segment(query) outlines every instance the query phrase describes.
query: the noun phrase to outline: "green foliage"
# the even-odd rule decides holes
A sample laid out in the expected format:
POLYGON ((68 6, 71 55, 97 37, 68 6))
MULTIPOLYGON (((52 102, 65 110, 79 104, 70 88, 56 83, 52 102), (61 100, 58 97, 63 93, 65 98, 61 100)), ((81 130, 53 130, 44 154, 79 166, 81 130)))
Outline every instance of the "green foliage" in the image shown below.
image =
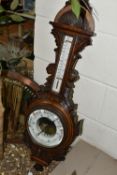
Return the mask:
POLYGON ((81 6, 79 0, 71 0, 71 5, 73 13, 75 14, 77 18, 80 16, 81 6))
POLYGON ((0 24, 2 25, 6 24, 10 24, 12 21, 9 16, 0 16, 0 24))
POLYGON ((76 17, 78 18, 80 16, 81 10, 81 9, 86 10, 86 9, 90 12, 89 4, 89 0, 69 0, 71 4, 72 10, 76 17))
POLYGON ((22 16, 15 14, 15 10, 16 10, 19 4, 19 0, 12 0, 11 4, 10 5, 9 10, 6 10, 1 4, 0 7, 0 24, 8 24, 12 22, 16 22, 19 23, 24 21, 24 18, 22 16))
POLYGON ((0 13, 3 13, 5 10, 0 4, 0 13))
POLYGON ((19 0, 13 0, 10 5, 10 10, 16 10, 19 4, 19 0))
POLYGON ((24 18, 18 15, 14 14, 13 14, 9 16, 11 17, 10 18, 15 22, 23 22, 24 20, 24 18))

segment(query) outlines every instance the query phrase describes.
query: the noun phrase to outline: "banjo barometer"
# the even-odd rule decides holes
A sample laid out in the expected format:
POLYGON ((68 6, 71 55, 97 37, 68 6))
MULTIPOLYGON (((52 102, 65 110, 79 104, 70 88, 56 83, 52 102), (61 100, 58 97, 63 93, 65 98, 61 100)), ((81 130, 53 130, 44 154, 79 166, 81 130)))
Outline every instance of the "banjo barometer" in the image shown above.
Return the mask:
POLYGON ((74 82, 79 79, 79 75, 77 70, 75 70, 76 63, 81 56, 79 54, 84 48, 86 46, 91 44, 91 37, 94 33, 94 24, 93 19, 91 15, 91 10, 90 6, 86 7, 82 9, 80 17, 76 18, 71 9, 70 3, 67 2, 64 8, 59 11, 54 20, 54 22, 49 22, 53 27, 52 33, 54 35, 57 47, 55 50, 56 55, 55 62, 48 65, 47 72, 49 75, 45 84, 39 88, 41 89, 38 94, 38 98, 32 100, 27 110, 26 119, 26 133, 25 139, 32 152, 32 159, 36 161, 42 165, 47 165, 53 160, 64 160, 65 156, 68 151, 70 146, 75 139, 81 132, 82 124, 82 120, 78 121, 77 108, 77 104, 74 104, 73 99, 73 94, 74 82), (90 8, 90 12, 88 11, 90 8))

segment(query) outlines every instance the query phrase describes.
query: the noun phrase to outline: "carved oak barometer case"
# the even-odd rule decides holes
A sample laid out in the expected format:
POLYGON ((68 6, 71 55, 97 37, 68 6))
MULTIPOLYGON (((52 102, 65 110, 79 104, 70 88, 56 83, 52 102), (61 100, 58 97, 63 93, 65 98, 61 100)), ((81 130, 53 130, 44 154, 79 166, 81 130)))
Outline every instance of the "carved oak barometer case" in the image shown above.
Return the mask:
POLYGON ((78 19, 72 12, 70 4, 67 2, 65 6, 56 16, 54 22, 49 22, 53 27, 52 34, 54 35, 57 47, 55 50, 56 56, 55 63, 49 64, 47 68, 47 73, 50 75, 47 77, 47 81, 44 86, 40 87, 41 90, 38 94, 38 98, 34 99, 30 104, 27 110, 26 135, 26 141, 31 149, 32 153, 32 159, 37 161, 39 164, 46 165, 53 160, 63 160, 70 146, 76 137, 80 134, 80 130, 82 125, 82 120, 78 121, 77 108, 77 104, 74 104, 73 99, 73 94, 74 82, 79 79, 79 76, 77 70, 75 70, 76 63, 80 57, 79 53, 84 49, 84 47, 91 44, 91 37, 94 33, 94 24, 93 19, 91 15, 91 10, 90 6, 86 7, 82 9, 80 17, 78 19), (90 12, 88 11, 90 8, 90 12))

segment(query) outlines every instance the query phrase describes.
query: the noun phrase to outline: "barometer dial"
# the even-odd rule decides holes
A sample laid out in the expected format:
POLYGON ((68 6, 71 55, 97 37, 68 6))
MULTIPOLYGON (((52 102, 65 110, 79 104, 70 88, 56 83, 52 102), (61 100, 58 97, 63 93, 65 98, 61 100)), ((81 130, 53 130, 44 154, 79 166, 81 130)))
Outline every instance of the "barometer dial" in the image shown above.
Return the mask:
POLYGON ((35 143, 42 146, 50 148, 54 147, 60 144, 61 143, 64 136, 64 128, 62 123, 58 115, 46 109, 38 109, 34 111, 30 114, 30 115, 28 119, 28 131, 34 143, 35 143))

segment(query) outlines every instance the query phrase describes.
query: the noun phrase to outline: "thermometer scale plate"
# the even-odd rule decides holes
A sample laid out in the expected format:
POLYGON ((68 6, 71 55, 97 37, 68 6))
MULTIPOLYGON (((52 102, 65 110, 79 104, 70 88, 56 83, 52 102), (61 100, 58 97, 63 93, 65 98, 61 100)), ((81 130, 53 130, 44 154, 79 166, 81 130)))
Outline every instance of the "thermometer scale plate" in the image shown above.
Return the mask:
POLYGON ((71 46, 73 39, 73 37, 69 36, 65 36, 64 40, 61 54, 59 62, 57 68, 55 76, 53 83, 52 90, 53 91, 57 93, 61 92, 60 91, 64 76, 67 64, 68 58, 70 51, 71 46))

